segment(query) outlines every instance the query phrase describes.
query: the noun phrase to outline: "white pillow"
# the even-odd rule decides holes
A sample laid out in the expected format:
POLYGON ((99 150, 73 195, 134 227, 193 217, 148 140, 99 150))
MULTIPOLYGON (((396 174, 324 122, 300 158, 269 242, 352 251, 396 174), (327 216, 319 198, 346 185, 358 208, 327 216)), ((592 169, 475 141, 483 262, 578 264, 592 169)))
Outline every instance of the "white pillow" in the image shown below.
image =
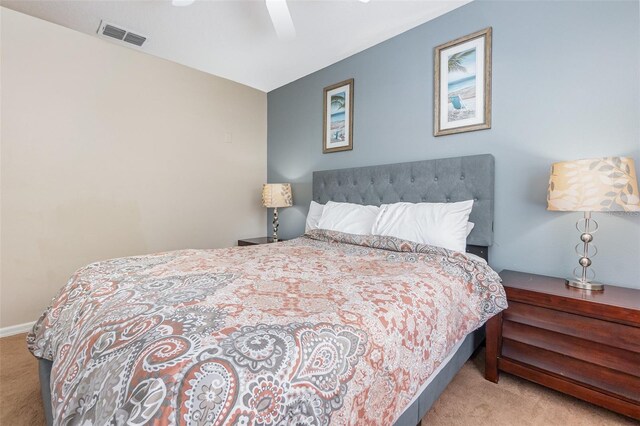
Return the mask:
POLYGON ((475 225, 473 222, 467 222, 467 234, 466 232, 467 238, 473 229, 475 225))
POLYGON ((324 207, 324 205, 311 200, 308 213, 305 224, 305 232, 308 232, 312 230, 318 229, 318 223, 322 214, 324 207))
POLYGON ((338 203, 329 201, 324 207, 321 217, 318 224, 318 228, 322 229, 362 235, 370 235, 372 230, 373 225, 378 215, 380 208, 376 206, 368 206, 349 203, 338 203))
POLYGON ((448 203, 398 203, 387 205, 382 205, 372 231, 374 235, 391 236, 419 243, 434 245, 461 252, 465 252, 469 215, 473 205, 473 200, 463 201, 464 202, 448 203))

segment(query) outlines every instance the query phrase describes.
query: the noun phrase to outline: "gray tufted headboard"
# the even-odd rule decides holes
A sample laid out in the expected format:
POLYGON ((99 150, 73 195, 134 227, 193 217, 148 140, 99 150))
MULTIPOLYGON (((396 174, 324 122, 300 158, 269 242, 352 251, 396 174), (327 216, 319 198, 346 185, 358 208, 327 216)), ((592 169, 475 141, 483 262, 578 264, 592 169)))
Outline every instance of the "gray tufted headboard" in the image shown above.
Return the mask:
POLYGON ((346 202, 368 205, 378 205, 404 201, 409 202, 454 202, 474 199, 474 204, 469 220, 476 225, 467 239, 468 250, 487 259, 486 247, 493 244, 494 186, 494 157, 489 154, 373 166, 313 172, 313 200, 324 205, 327 201, 346 202))

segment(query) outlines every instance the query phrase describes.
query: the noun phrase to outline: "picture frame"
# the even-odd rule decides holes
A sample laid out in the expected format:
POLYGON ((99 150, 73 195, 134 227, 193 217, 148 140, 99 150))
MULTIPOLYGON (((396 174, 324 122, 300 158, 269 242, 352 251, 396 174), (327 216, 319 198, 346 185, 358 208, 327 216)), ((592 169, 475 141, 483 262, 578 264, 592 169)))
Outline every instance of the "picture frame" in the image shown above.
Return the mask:
POLYGON ((484 29, 440 45, 434 48, 434 136, 440 136, 487 129, 491 129, 491 95, 492 59, 492 27, 484 29))
POLYGON ((354 79, 349 79, 324 88, 323 93, 323 153, 328 153, 351 150, 353 149, 353 112, 354 90, 354 79))

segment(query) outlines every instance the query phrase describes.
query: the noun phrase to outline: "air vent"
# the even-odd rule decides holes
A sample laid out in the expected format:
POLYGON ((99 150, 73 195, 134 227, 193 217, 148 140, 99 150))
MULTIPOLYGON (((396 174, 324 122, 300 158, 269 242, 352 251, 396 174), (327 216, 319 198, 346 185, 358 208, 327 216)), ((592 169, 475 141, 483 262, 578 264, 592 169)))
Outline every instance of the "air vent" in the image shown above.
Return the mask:
POLYGON ((146 37, 141 36, 130 32, 128 32, 124 38, 124 41, 133 44, 137 46, 142 46, 145 41, 146 41, 146 37))
POLYGON ((118 40, 123 40, 123 39, 127 33, 126 31, 111 25, 105 25, 104 29, 102 33, 103 35, 114 38, 118 40))
POLYGON ((120 41, 129 45, 140 47, 147 41, 147 37, 134 33, 114 24, 101 21, 100 25, 97 32, 99 36, 120 41))

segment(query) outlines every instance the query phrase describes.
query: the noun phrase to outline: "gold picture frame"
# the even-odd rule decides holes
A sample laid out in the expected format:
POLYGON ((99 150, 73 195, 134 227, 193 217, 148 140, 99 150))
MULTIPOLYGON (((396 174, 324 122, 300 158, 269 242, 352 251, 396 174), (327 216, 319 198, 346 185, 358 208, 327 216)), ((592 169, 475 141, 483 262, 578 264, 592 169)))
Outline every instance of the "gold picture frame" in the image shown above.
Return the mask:
POLYGON ((353 149, 353 112, 354 90, 354 79, 349 79, 324 88, 323 93, 323 153, 328 153, 351 150, 353 149))
POLYGON ((440 45, 434 48, 434 136, 439 136, 486 129, 491 129, 492 30, 490 27, 440 45))

